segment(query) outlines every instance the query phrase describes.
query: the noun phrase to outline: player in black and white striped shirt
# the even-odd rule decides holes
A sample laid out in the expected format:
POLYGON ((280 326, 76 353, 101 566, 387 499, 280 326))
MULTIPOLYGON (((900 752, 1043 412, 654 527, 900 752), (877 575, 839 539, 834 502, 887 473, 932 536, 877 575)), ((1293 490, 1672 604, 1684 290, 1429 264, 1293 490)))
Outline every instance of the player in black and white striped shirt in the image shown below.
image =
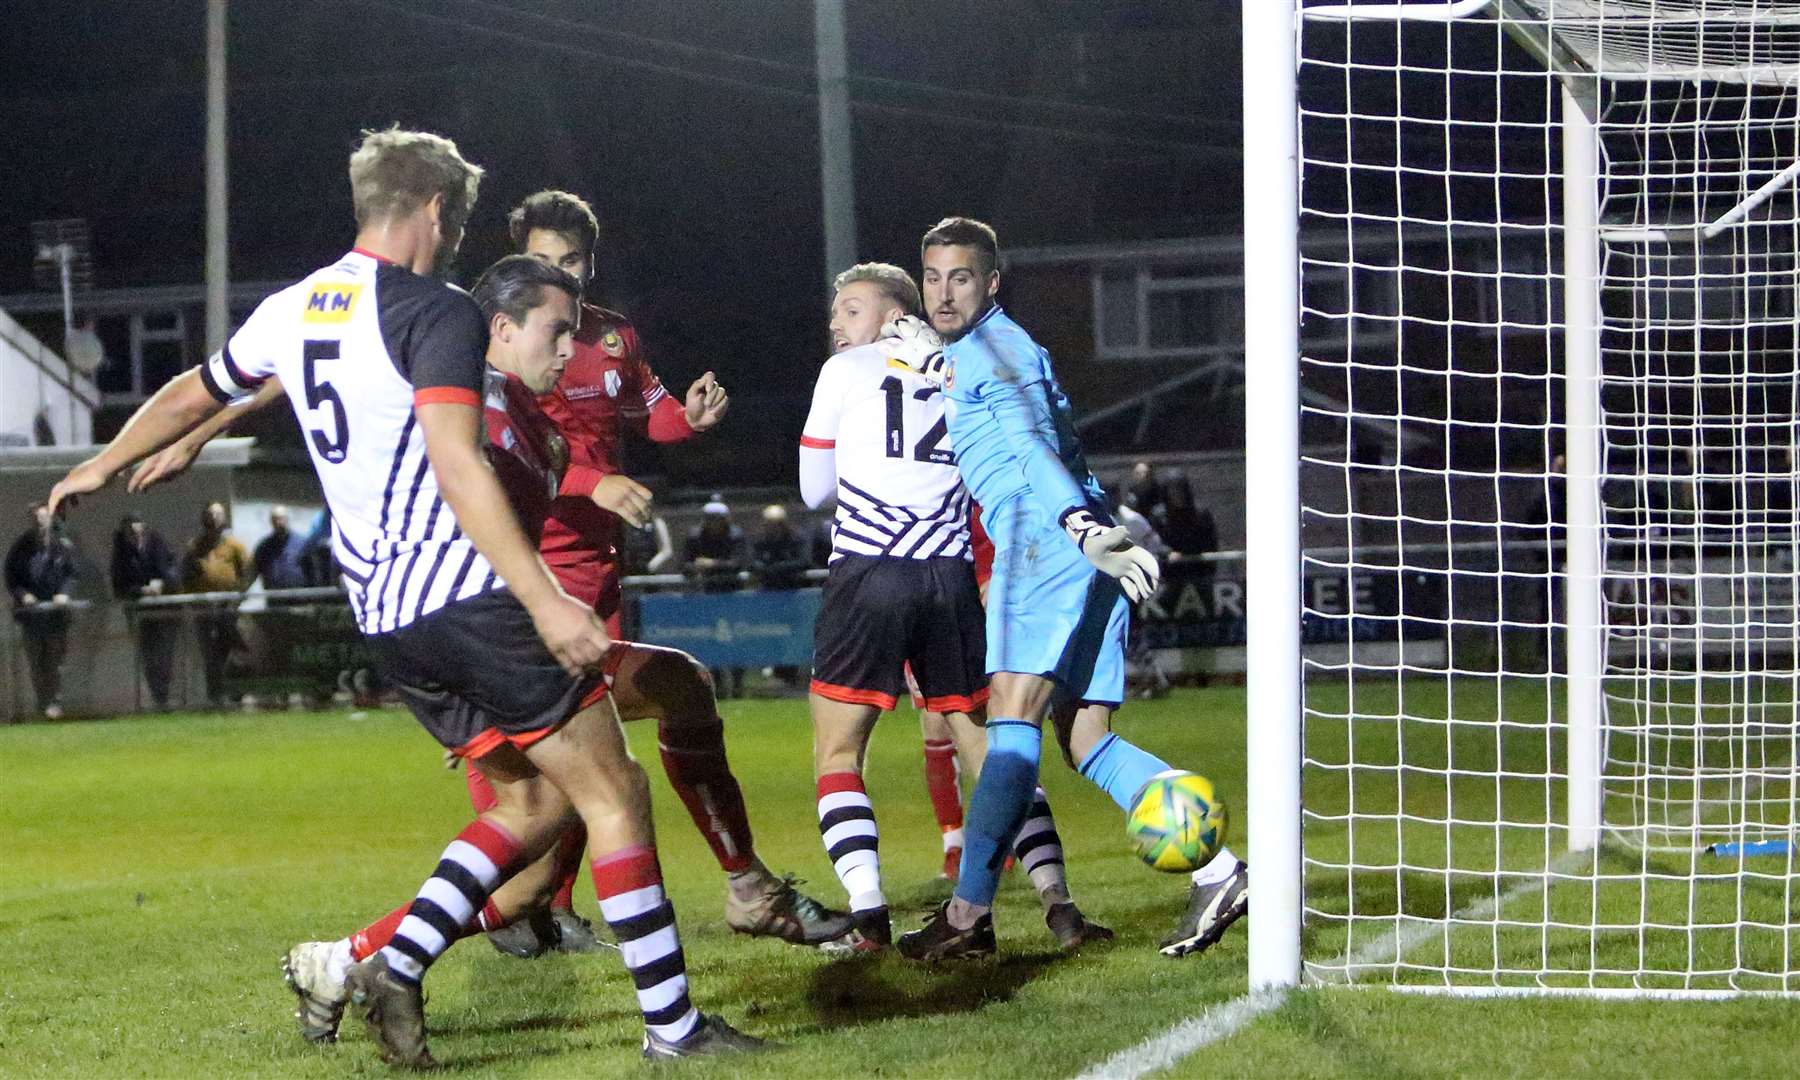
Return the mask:
POLYGON ((387 1061, 429 1067, 420 980, 433 960, 472 927, 493 889, 549 847, 572 812, 587 825, 595 878, 629 894, 631 920, 667 919, 655 956, 625 957, 640 982, 647 1056, 679 1056, 755 1045, 690 1004, 671 909, 661 894, 645 775, 629 754, 599 666, 612 644, 593 609, 569 597, 546 570, 487 458, 482 410, 489 326, 512 337, 534 378, 559 368, 571 351, 580 285, 570 278, 490 320, 471 297, 429 276, 454 256, 482 174, 441 136, 397 130, 370 133, 349 161, 358 232, 352 252, 264 302, 219 355, 168 383, 134 416, 114 441, 55 487, 53 503, 102 487, 115 473, 194 429, 230 402, 247 400, 264 380, 278 377, 300 420, 336 526, 335 541, 360 626, 427 730, 450 748, 479 758, 498 800, 448 846, 387 947, 349 971, 347 983, 387 1061))
MULTIPOLYGON (((941 714, 980 762, 987 687, 984 615, 970 552, 969 501, 948 442, 942 388, 915 370, 916 354, 932 344, 877 335, 920 310, 919 290, 904 269, 880 263, 855 266, 837 277, 832 320, 834 354, 821 369, 799 451, 801 490, 809 508, 837 498, 831 563, 815 633, 815 659, 810 692, 821 837, 847 894, 862 947, 877 948, 891 941, 891 924, 880 882, 877 823, 861 777, 864 751, 880 713, 893 709, 903 688, 902 668, 909 664, 928 710, 941 714)), ((1047 923, 1065 949, 1112 937, 1111 931, 1087 921, 1068 895, 1059 836, 1042 795, 1018 836, 1014 851, 1045 905, 1047 923)))

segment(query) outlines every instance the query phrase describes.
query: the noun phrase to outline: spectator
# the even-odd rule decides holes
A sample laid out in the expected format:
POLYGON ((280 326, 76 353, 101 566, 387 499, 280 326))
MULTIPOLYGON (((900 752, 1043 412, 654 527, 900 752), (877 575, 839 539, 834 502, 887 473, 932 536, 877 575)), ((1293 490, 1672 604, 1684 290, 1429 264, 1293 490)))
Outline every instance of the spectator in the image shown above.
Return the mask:
POLYGON ((674 549, 666 519, 653 514, 649 522, 641 527, 631 527, 624 530, 622 544, 625 563, 630 573, 661 573, 674 560, 674 549))
POLYGON ((1171 549, 1156 530, 1152 522, 1127 502, 1117 502, 1117 522, 1125 527, 1131 540, 1163 563, 1180 561, 1181 553, 1171 549))
POLYGON ((1151 465, 1145 461, 1138 461, 1133 466, 1121 505, 1127 505, 1148 518, 1161 507, 1163 500, 1162 485, 1156 480, 1151 465))
POLYGON ((286 507, 278 505, 271 508, 269 519, 271 532, 257 544, 253 556, 255 571, 266 590, 299 588, 306 586, 308 582, 303 560, 307 540, 288 529, 289 517, 286 507))
POLYGON ((1196 508, 1190 484, 1186 477, 1178 474, 1161 485, 1162 504, 1146 514, 1167 546, 1185 556, 1203 555, 1217 549, 1216 524, 1210 511, 1196 508))
POLYGON ((306 584, 310 586, 333 586, 338 584, 335 560, 332 550, 332 522, 329 506, 319 512, 302 545, 300 560, 306 584))
MULTIPOLYGON (((1126 654, 1126 678, 1128 691, 1135 697, 1162 697, 1170 691, 1170 681, 1155 653, 1148 645, 1143 618, 1135 611, 1129 623, 1126 654)), ((1130 539, 1166 565, 1180 560, 1180 553, 1172 551, 1156 531, 1151 522, 1128 503, 1120 499, 1116 488, 1106 488, 1106 494, 1109 502, 1116 506, 1116 520, 1125 528, 1130 539)))
MULTIPOLYGON (((221 503, 215 502, 206 506, 201 518, 201 531, 190 544, 183 563, 183 590, 190 593, 242 592, 254 577, 255 567, 245 546, 229 534, 226 511, 221 503)), ((196 620, 203 654, 208 699, 217 704, 227 704, 224 698, 224 674, 227 660, 239 641, 236 625, 237 603, 232 601, 209 608, 196 620)))
POLYGON ((685 553, 688 573, 704 591, 729 591, 738 587, 737 574, 741 567, 743 534, 731 521, 729 508, 716 493, 703 508, 703 521, 687 537, 685 553))
POLYGON ((809 553, 812 567, 822 569, 828 567, 834 546, 834 515, 827 514, 817 520, 810 530, 809 553))
POLYGON ((792 589, 804 586, 804 572, 809 566, 808 552, 800 537, 789 523, 786 508, 779 504, 770 504, 762 510, 763 530, 752 546, 751 562, 762 587, 769 589, 792 589))
MULTIPOLYGON (((134 601, 162 595, 169 591, 175 575, 174 557, 163 537, 134 514, 127 514, 112 538, 111 578, 114 595, 121 600, 134 601)), ((168 609, 159 614, 137 615, 134 619, 141 665, 154 707, 159 710, 167 709, 174 652, 179 630, 168 609)))
POLYGON ((15 606, 15 618, 21 627, 37 703, 47 718, 58 719, 64 714, 60 700, 61 669, 66 653, 70 615, 67 609, 69 589, 76 576, 75 550, 42 502, 31 507, 32 523, 9 550, 3 575, 15 606), (34 610, 39 603, 53 606, 34 610))

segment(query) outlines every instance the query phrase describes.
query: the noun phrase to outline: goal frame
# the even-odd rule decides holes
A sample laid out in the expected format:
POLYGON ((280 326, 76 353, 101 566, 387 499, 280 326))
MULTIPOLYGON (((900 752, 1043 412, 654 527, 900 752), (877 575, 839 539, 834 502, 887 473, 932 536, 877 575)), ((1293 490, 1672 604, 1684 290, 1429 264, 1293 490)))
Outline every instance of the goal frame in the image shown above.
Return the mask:
MULTIPOLYGON (((1456 21, 1488 11, 1495 0, 1467 0, 1431 5, 1342 5, 1303 10, 1299 0, 1242 0, 1245 287, 1245 410, 1256 418, 1257 437, 1246 453, 1246 497, 1248 856, 1256 870, 1255 909, 1249 936, 1249 980, 1252 991, 1297 986, 1301 980, 1303 703, 1300 643, 1299 348, 1300 304, 1298 71, 1301 18, 1456 21)), ((1602 809, 1602 680, 1604 649, 1600 476, 1600 303, 1599 144, 1595 115, 1598 76, 1564 69, 1561 79, 1564 398, 1566 430, 1566 614, 1565 618, 1567 849, 1588 852, 1600 843, 1602 809)))

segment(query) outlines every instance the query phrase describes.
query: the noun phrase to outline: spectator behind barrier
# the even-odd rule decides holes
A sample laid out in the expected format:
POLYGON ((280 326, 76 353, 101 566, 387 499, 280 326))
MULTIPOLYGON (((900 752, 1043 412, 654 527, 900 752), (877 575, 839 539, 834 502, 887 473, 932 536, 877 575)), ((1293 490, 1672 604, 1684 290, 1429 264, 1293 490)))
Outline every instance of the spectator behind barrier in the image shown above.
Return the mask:
POLYGON ((1163 563, 1180 561, 1181 554, 1172 550, 1159 534, 1150 520, 1126 500, 1119 499, 1117 489, 1107 488, 1105 492, 1109 501, 1116 509, 1115 517, 1119 524, 1124 526, 1130 539, 1163 563))
MULTIPOLYGON (((244 545, 228 533, 228 519, 222 503, 214 502, 207 506, 201 515, 201 531, 189 545, 183 563, 183 590, 190 593, 221 592, 242 592, 254 577, 255 567, 244 545)), ((224 694, 224 673, 228 658, 239 642, 236 626, 237 612, 235 604, 223 604, 198 616, 197 623, 206 676, 206 691, 210 701, 223 707, 230 704, 224 694)))
POLYGON ((1218 549, 1216 525, 1211 510, 1196 508, 1190 483, 1184 475, 1177 474, 1165 480, 1161 486, 1163 503, 1153 512, 1144 512, 1164 541, 1172 549, 1186 556, 1202 555, 1218 549))
MULTIPOLYGON (((169 590, 176 569, 174 557, 164 538, 135 514, 126 514, 113 537, 110 573, 114 595, 120 600, 133 601, 162 595, 169 590)), ((180 626, 172 617, 136 617, 133 622, 143 674, 156 710, 167 709, 175 648, 180 626)))
POLYGON ((827 514, 815 521, 809 530, 809 553, 811 566, 816 569, 828 568, 834 545, 834 535, 835 521, 833 515, 827 514))
POLYGON ((762 587, 769 589, 797 589, 805 584, 803 575, 809 564, 809 556, 804 543, 789 522, 786 508, 779 504, 770 504, 762 510, 763 530, 752 546, 752 566, 762 587))
POLYGON ((1157 480, 1149 463, 1145 461, 1138 461, 1133 465, 1129 481, 1125 488, 1121 505, 1127 505, 1148 519, 1159 511, 1163 502, 1163 487, 1157 480))
POLYGON ((328 507, 320 510, 303 542, 300 558, 306 584, 310 586, 333 586, 339 584, 339 580, 332 548, 332 520, 328 507))
POLYGON ((10 548, 4 567, 5 583, 15 606, 15 619, 21 628, 37 704, 47 718, 56 719, 64 715, 60 700, 61 668, 66 654, 70 615, 66 607, 76 575, 75 550, 43 502, 31 506, 31 524, 10 548), (52 610, 26 610, 42 603, 56 605, 52 610))
POLYGON ((703 521, 687 537, 685 554, 688 574, 705 592, 734 591, 738 586, 737 572, 741 569, 743 537, 742 531, 732 523, 728 507, 716 493, 703 508, 703 521))
POLYGON ((666 519, 653 513, 650 520, 642 527, 628 527, 623 531, 622 544, 623 554, 628 573, 662 573, 674 561, 674 549, 666 519))
POLYGON ((271 532, 257 544, 253 557, 256 574, 266 590, 300 588, 309 584, 304 562, 306 540, 288 529, 289 517, 286 507, 277 505, 271 508, 269 518, 271 532))

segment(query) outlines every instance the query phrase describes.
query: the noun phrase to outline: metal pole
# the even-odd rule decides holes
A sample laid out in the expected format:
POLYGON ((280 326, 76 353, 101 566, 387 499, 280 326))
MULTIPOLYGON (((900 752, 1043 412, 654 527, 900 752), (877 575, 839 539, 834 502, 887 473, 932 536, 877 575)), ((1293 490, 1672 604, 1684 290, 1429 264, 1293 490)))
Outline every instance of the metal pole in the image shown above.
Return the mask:
POLYGON ((857 248, 844 4, 842 0, 815 0, 815 41, 819 111, 822 201, 827 287, 835 275, 855 262, 857 248))
POLYGON ((209 353, 223 349, 228 331, 228 229, 226 131, 226 54, 227 0, 208 0, 207 21, 206 208, 206 249, 205 272, 206 298, 206 348, 209 353))
POLYGON ((70 244, 64 243, 56 246, 55 250, 59 268, 59 273, 62 296, 65 331, 65 352, 67 348, 67 336, 73 328, 72 284, 72 271, 71 267, 74 251, 70 244))
POLYGON ((1256 873, 1256 913, 1250 924, 1249 984, 1253 991, 1296 985, 1300 977, 1302 704, 1300 695, 1299 396, 1298 146, 1296 0, 1242 0, 1245 264, 1245 408, 1256 434, 1246 447, 1247 723, 1249 860, 1256 873))
POLYGON ((1600 151, 1595 125, 1565 86, 1562 107, 1565 405, 1566 445, 1565 517, 1567 529, 1565 574, 1568 747, 1568 845, 1571 850, 1590 850, 1598 844, 1601 818, 1601 762, 1600 681, 1604 644, 1601 614, 1602 542, 1600 527, 1600 366, 1598 328, 1599 251, 1597 175, 1600 151))

